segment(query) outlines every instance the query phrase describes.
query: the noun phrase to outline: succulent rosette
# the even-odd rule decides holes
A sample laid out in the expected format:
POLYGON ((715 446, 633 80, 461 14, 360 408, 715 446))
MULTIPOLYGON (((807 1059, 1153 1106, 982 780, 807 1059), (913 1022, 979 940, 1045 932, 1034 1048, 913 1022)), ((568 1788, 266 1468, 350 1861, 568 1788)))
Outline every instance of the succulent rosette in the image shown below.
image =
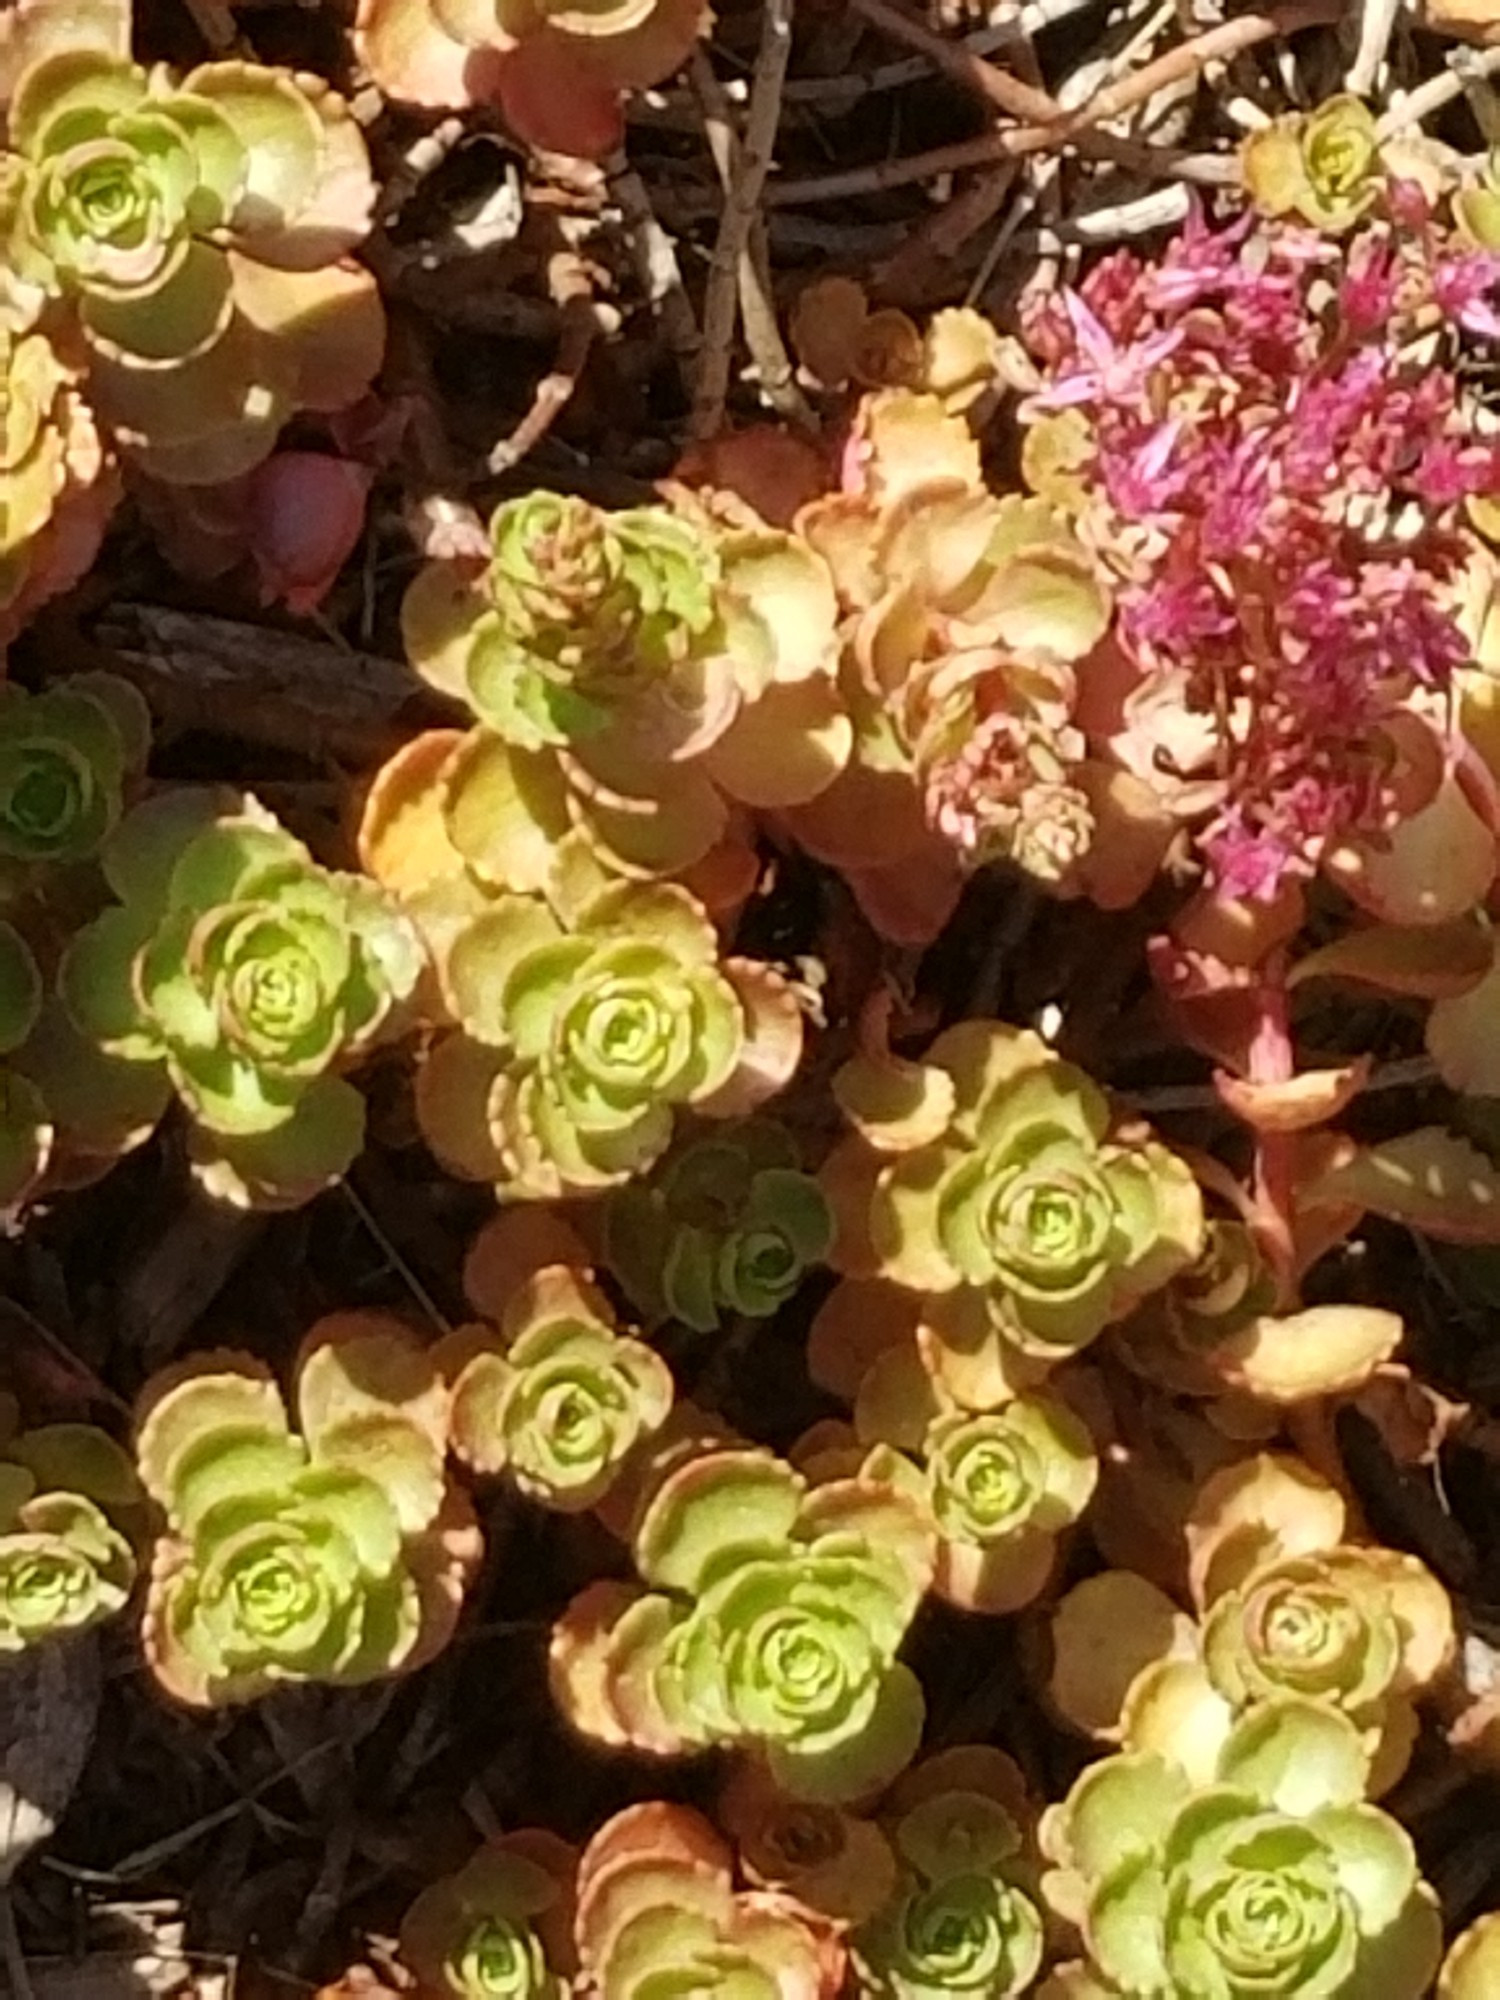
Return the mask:
POLYGON ((481 1549, 471 1510, 444 1477, 448 1394, 432 1362, 398 1323, 381 1315, 354 1313, 323 1320, 308 1335, 297 1378, 298 1435, 271 1374, 249 1355, 219 1351, 167 1372, 144 1391, 135 1452, 142 1481, 166 1519, 154 1555, 143 1633, 146 1655, 162 1687, 194 1706, 219 1706, 255 1698, 281 1682, 357 1683, 416 1668, 445 1645, 481 1549))
POLYGON ((935 1585, 942 1594, 971 1609, 1010 1611, 1037 1596, 1051 1575, 1060 1533, 1080 1517, 1091 1498, 1097 1477, 1097 1462, 1088 1429, 1062 1404, 1044 1397, 1026 1396, 990 1413, 955 1412, 938 1418, 927 1430, 922 1446, 927 1500, 941 1537, 935 1585))
POLYGON ((381 828, 397 817, 403 824, 391 865, 411 875, 412 826, 426 820, 442 830, 445 868, 459 867, 493 889, 553 892, 560 844, 574 829, 605 868, 635 877, 671 876, 695 867, 730 836, 735 808, 775 808, 817 795, 846 760, 853 737, 835 679, 837 603, 822 557, 794 537, 764 527, 728 528, 708 517, 658 506, 610 514, 575 499, 535 493, 501 507, 492 521, 490 563, 434 562, 415 579, 402 606, 406 649, 423 678, 472 709, 481 727, 459 738, 437 731, 398 752, 376 779, 366 822, 367 844, 378 857, 381 828))
POLYGON ((801 1016, 787 983, 769 968, 747 960, 719 960, 717 935, 697 899, 675 885, 621 884, 589 897, 568 924, 538 898, 501 896, 457 928, 438 964, 447 1008, 463 1033, 431 1056, 417 1103, 425 1134, 441 1158, 502 1186, 508 1194, 543 1198, 600 1190, 650 1167, 669 1145, 677 1110, 728 1117, 751 1109, 790 1078, 801 1051, 801 1016), (465 1128, 483 1123, 478 1159, 465 1128))
POLYGON ((792 1903, 770 1894, 736 1889, 732 1854, 704 1816, 685 1806, 652 1802, 627 1808, 606 1821, 589 1842, 579 1863, 576 1935, 587 1990, 602 2000, 656 2000, 656 1996, 688 1992, 705 2000, 835 2000, 842 1989, 845 1960, 836 1936, 792 1903))
POLYGON ((1077 1352, 1199 1254, 1204 1224, 1200 1193, 1187 1166, 1140 1126, 1116 1127, 1103 1091, 1029 1031, 973 1020, 944 1032, 919 1065, 863 1055, 847 1066, 834 1085, 857 1132, 824 1167, 824 1183, 844 1225, 835 1259, 854 1275, 875 1272, 925 1299, 921 1337, 930 1368, 959 1405, 993 1408, 1056 1363, 1077 1352))
POLYGON ((1429 1680, 1452 1651, 1452 1613, 1445 1590, 1417 1559, 1391 1551, 1346 1545, 1319 1553, 1281 1558, 1254 1570, 1238 1588, 1227 1590, 1208 1607, 1203 1630, 1204 1659, 1215 1686, 1237 1707, 1281 1690, 1332 1701, 1358 1721, 1376 1712, 1388 1698, 1429 1680))
POLYGON ((477 1473, 505 1473, 523 1494, 561 1512, 589 1509, 608 1490, 636 1445, 661 1427, 673 1403, 673 1380, 665 1363, 646 1343, 618 1332, 607 1300, 581 1273, 553 1264, 529 1279, 510 1302, 496 1336, 464 1332, 454 1338, 459 1351, 477 1346, 454 1375, 450 1441, 457 1456, 477 1473))
POLYGON ((60 1423, 17 1433, 10 1401, 0 1397, 0 1661, 56 1636, 93 1626, 122 1609, 134 1583, 137 1568, 132 1543, 122 1528, 134 1522, 141 1499, 129 1458, 104 1433, 84 1424, 60 1423))
MULTIPOLYGON (((463 694, 479 720, 519 748, 560 747, 617 729, 669 753, 696 731, 693 708, 712 669, 702 656, 705 641, 722 645, 718 596, 722 566, 712 538, 662 505, 610 514, 577 497, 536 493, 502 504, 490 521, 492 558, 475 595, 475 616, 467 636, 435 661, 446 680, 460 650, 463 694)), ((441 570, 416 586, 407 629, 420 635, 423 598, 447 578, 441 570)))
POLYGON ((430 2000, 566 2000, 576 1959, 571 1933, 573 1873, 577 1859, 566 1843, 538 1828, 495 1837, 458 1870, 421 1891, 402 1920, 399 1943, 401 1959, 430 2000))
POLYGON ((1110 606, 1094 561, 1059 511, 1035 496, 995 495, 984 482, 976 439, 938 395, 889 389, 863 399, 856 416, 840 491, 811 500, 796 516, 796 529, 827 559, 846 618, 842 681, 856 733, 855 756, 820 797, 791 806, 787 824, 808 850, 844 873, 876 928, 903 944, 929 942, 952 912, 965 872, 997 860, 1016 863, 1051 892, 1124 904, 1142 892, 1161 855, 1143 820, 1129 829, 1122 789, 1088 761, 1088 746, 1074 719, 1080 666, 1107 630, 1110 606))
POLYGON ((862 1355, 839 1336, 850 1301, 838 1299, 813 1322, 809 1359, 815 1382, 854 1401, 853 1424, 825 1420, 806 1432, 795 1449, 796 1462, 816 1479, 853 1473, 906 1494, 923 1509, 937 1537, 933 1589, 960 1609, 1008 1614, 1033 1601, 1048 1584, 1056 1564, 1060 1538, 1085 1511, 1098 1481, 1098 1461, 1089 1429, 1061 1399, 1033 1392, 1014 1397, 995 1411, 955 1409, 926 1372, 909 1317, 892 1312, 881 1336, 882 1296, 866 1291, 852 1309, 868 1347, 862 1355))
POLYGON ((74 584, 92 564, 119 492, 113 466, 87 405, 78 393, 76 371, 66 367, 44 333, 12 331, 0 318, 0 467, 0 644, 10 639, 42 603, 74 584))
POLYGON ((0 891, 34 886, 40 868, 94 859, 123 814, 129 788, 142 776, 149 750, 150 718, 145 701, 131 684, 109 673, 88 673, 31 695, 13 684, 0 685, 0 891))
POLYGON ((918 1507, 902 1494, 856 1478, 811 1489, 794 1470, 765 1451, 725 1447, 680 1459, 660 1482, 640 1518, 633 1541, 638 1570, 653 1590, 643 1595, 604 1585, 576 1601, 553 1636, 554 1684, 567 1713, 589 1734, 671 1752, 719 1746, 759 1751, 776 1783, 791 1797, 838 1803, 876 1789, 907 1762, 921 1733, 923 1711, 920 1686, 896 1654, 932 1574, 932 1537, 918 1507))
POLYGON ((43 1014, 43 979, 29 944, 12 924, 0 920, 0 1060, 5 1064, 0 1070, 0 1212, 12 1217, 41 1183, 53 1153, 56 1136, 55 1119, 44 1094, 30 1078, 10 1065, 19 1051, 23 1051, 43 1014))
POLYGON ((700 0, 480 0, 361 0, 355 37, 361 58, 386 95, 433 108, 461 109, 476 104, 496 105, 518 138, 545 149, 595 158, 623 142, 622 94, 662 82, 683 64, 712 15, 700 0))
POLYGON ((1245 186, 1255 204, 1272 216, 1292 214, 1302 221, 1332 233, 1349 228, 1374 202, 1386 180, 1375 116, 1357 97, 1339 94, 1309 111, 1275 119, 1245 139, 1240 156, 1245 186))
POLYGON ((147 469, 168 480, 205 484, 243 472, 268 453, 282 424, 295 410, 341 408, 364 390, 382 356, 383 318, 373 279, 346 259, 367 231, 374 192, 362 135, 338 94, 294 73, 235 61, 202 65, 176 84, 165 69, 148 70, 130 61, 128 7, 96 7, 85 22, 33 8, 25 62, 12 80, 5 130, 13 167, 5 245, 21 286, 70 301, 88 354, 88 399, 101 420, 147 469))
POLYGON ((1029 1991, 1042 1962, 1044 1934, 1038 1903, 1038 1868, 1029 1840, 1031 1814, 1019 1770, 1002 1751, 965 1745, 921 1761, 899 1780, 880 1812, 902 1867, 898 1885, 881 1910, 851 1936, 851 1955, 858 1993, 870 2000, 941 2000, 952 1994, 1006 2000, 1029 1991))
POLYGON ((363 1099, 339 1073, 399 1021, 426 961, 415 929, 372 884, 318 867, 305 848, 251 798, 227 810, 218 795, 187 790, 150 800, 123 820, 100 859, 119 901, 74 938, 60 969, 60 989, 76 1029, 116 1062, 163 1067, 192 1121, 196 1169, 214 1191, 240 1202, 295 1204, 342 1174, 363 1140, 363 1099))
POLYGON ((1420 1878, 1410 1837, 1364 1797, 1369 1765, 1358 1731, 1338 1710, 1298 1697, 1282 1697, 1251 1708, 1192 1772, 1163 1753, 1135 1753, 1109 1757, 1085 1771, 1065 1801, 1044 1813, 1040 1840, 1056 1867, 1043 1886, 1059 1913, 1079 1924, 1089 1958, 1074 1992, 1165 2000, 1200 1991, 1238 2000, 1361 2000, 1367 1993, 1412 2000, 1428 1991, 1442 1950, 1437 1900, 1420 1878))
POLYGON ((769 1318, 786 1302, 832 1247, 833 1223, 828 1203, 815 1178, 800 1169, 794 1143, 784 1129, 765 1119, 726 1127, 689 1144, 663 1161, 651 1175, 611 1192, 605 1211, 605 1248, 608 1265, 638 1308, 653 1320, 671 1319, 700 1332, 714 1332, 727 1317, 769 1318))
POLYGON ((1216 1590, 1203 1614, 1198 1659, 1168 1658, 1147 1666, 1130 1682, 1121 1714, 1127 1747, 1160 1748, 1177 1728, 1222 1733, 1233 1717, 1264 1699, 1283 1694, 1315 1699, 1340 1711, 1357 1727, 1371 1760, 1370 1792, 1381 1796, 1403 1774, 1419 1730, 1414 1706, 1452 1659, 1455 1643, 1453 1611, 1445 1589, 1417 1558, 1380 1548, 1341 1544, 1319 1547, 1316 1529, 1247 1520, 1217 1550, 1193 1530, 1201 1555, 1198 1573, 1220 1584, 1227 1564, 1231 1581, 1216 1590))

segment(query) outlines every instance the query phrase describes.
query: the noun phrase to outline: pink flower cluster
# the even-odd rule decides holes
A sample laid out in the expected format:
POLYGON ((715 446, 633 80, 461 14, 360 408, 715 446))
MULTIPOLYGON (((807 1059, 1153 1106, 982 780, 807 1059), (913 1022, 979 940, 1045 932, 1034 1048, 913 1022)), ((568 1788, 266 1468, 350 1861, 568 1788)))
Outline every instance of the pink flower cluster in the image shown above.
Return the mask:
POLYGON ((1206 768, 1188 775, 1214 781, 1218 803, 1198 836, 1213 879, 1225 893, 1271 896, 1286 876, 1310 874, 1333 836, 1378 830, 1389 810, 1387 721, 1419 688, 1443 688, 1466 648, 1442 594, 1463 556, 1458 512, 1467 494, 1500 490, 1500 449, 1473 436, 1451 368, 1432 357, 1433 338, 1451 351, 1454 325, 1487 334, 1500 258, 1446 250, 1419 203, 1413 216, 1393 202, 1391 215, 1338 244, 1300 227, 1245 218, 1218 230, 1197 216, 1154 264, 1122 252, 1034 310, 1026 331, 1045 378, 1023 415, 1032 420, 1071 410, 1087 425, 1078 479, 1088 496, 1078 525, 1116 579, 1117 633, 1145 712, 1165 686, 1182 689, 1190 708, 1213 719, 1206 768))

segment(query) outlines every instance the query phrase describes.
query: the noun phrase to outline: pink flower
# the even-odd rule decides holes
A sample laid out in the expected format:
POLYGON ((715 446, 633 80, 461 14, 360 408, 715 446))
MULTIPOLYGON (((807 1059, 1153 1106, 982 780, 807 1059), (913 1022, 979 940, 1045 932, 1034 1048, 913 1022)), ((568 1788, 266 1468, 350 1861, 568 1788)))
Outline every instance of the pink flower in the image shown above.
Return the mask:
POLYGON ((1124 254, 1107 259, 1045 317, 1048 378, 1031 408, 1085 407, 1092 419, 1098 473, 1083 515, 1090 543, 1116 571, 1116 643, 1138 678, 1139 700, 1183 707, 1210 744, 1190 773, 1162 768, 1162 799, 1199 818, 1198 846, 1214 885, 1232 894, 1271 896, 1285 877, 1311 874, 1330 840, 1386 823, 1380 745, 1386 725, 1419 688, 1443 689, 1466 654, 1445 593, 1463 555, 1457 510, 1467 493, 1500 488, 1500 451, 1463 426, 1457 381, 1442 360, 1411 360, 1415 313, 1436 297, 1457 325, 1500 328, 1489 294, 1500 284, 1500 256, 1439 254, 1429 215, 1413 207, 1411 219, 1368 223, 1341 254, 1313 231, 1247 218, 1216 232, 1197 214, 1154 266, 1124 254))
POLYGON ((1045 389, 1030 399, 1030 407, 1037 411, 1050 411, 1087 404, 1134 405, 1144 399, 1154 371, 1180 346, 1183 336, 1181 328, 1162 330, 1122 347, 1077 291, 1064 293, 1064 303, 1074 332, 1076 360, 1051 389, 1045 389))
POLYGON ((1363 243, 1352 253, 1339 289, 1339 311, 1349 331, 1357 337, 1378 332, 1388 321, 1395 307, 1398 288, 1398 270, 1393 252, 1387 245, 1363 243))
POLYGON ((1449 255, 1435 261, 1431 274, 1432 292, 1444 312, 1467 331, 1489 338, 1500 338, 1500 316, 1491 302, 1490 294, 1500 282, 1500 256, 1483 250, 1449 255))

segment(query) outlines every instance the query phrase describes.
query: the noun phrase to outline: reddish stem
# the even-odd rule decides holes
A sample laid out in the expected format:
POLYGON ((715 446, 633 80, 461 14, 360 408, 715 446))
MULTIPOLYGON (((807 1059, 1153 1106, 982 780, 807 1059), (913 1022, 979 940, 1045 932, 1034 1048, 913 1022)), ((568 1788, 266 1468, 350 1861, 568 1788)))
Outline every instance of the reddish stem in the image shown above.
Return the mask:
MULTIPOLYGON (((1257 1130, 1253 1187, 1257 1238, 1276 1283, 1278 1308, 1286 1309, 1295 1302, 1297 1272, 1294 1222, 1296 1141, 1293 1134, 1257 1130)), ((1290 1032, 1284 955, 1277 952, 1267 964, 1260 988, 1261 1016, 1249 1052, 1249 1079, 1255 1082, 1284 1083, 1295 1074, 1295 1058, 1290 1032)))

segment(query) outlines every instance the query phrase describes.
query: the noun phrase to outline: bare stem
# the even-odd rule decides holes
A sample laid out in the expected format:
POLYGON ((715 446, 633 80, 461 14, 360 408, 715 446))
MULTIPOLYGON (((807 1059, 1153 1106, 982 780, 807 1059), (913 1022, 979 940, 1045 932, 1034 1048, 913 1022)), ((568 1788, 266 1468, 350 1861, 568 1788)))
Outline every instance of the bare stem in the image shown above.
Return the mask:
POLYGON ((691 434, 698 439, 712 437, 721 427, 729 383, 734 330, 739 306, 742 274, 765 181, 773 157, 791 41, 793 0, 765 0, 760 45, 751 87, 749 107, 732 185, 727 195, 712 258, 704 304, 703 333, 691 422, 691 434))

